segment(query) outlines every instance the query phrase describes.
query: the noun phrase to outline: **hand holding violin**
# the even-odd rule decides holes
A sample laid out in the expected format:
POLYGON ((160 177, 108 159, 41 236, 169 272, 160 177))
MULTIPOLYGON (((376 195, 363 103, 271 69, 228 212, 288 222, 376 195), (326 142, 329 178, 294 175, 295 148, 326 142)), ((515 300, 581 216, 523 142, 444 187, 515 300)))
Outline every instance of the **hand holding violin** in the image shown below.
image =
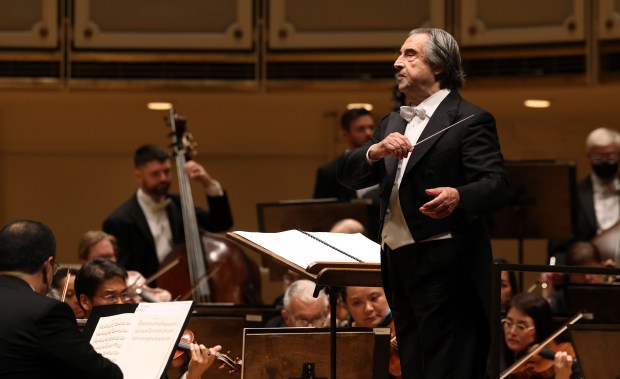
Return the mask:
POLYGON ((190 346, 191 357, 188 366, 187 379, 200 379, 201 375, 214 363, 217 358, 217 355, 221 349, 221 345, 217 345, 211 348, 207 348, 202 344, 191 343, 190 346))
POLYGON ((568 352, 564 351, 558 351, 555 355, 554 359, 554 363, 555 379, 569 379, 572 373, 573 358, 568 352))

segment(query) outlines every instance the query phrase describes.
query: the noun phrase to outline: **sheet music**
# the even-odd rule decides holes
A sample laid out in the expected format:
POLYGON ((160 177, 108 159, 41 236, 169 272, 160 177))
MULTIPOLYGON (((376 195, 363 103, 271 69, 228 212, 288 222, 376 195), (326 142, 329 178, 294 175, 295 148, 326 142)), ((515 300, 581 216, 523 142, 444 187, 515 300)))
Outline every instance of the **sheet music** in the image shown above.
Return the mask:
MULTIPOLYGON (((312 238, 297 230, 291 230, 277 233, 267 233, 238 231, 234 233, 245 238, 264 248, 305 269, 313 262, 356 262, 355 260, 312 238)), ((357 258, 366 263, 380 263, 380 246, 359 233, 355 234, 320 232, 308 232, 313 236, 357 258)))
POLYGON ((191 308, 192 301, 183 302, 140 304, 134 313, 126 313, 100 318, 91 340, 91 344, 95 350, 114 362, 120 367, 126 379, 160 378, 164 371, 171 353, 176 348, 175 344, 191 308))

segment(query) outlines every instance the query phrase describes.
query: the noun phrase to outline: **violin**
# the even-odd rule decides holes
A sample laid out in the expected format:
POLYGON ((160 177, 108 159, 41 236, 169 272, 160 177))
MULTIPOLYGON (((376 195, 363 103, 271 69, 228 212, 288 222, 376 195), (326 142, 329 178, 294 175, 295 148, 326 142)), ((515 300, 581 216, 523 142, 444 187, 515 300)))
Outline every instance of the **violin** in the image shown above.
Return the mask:
POLYGON ((557 343, 552 341, 536 355, 531 358, 518 368, 514 370, 510 378, 517 379, 551 379, 555 377, 554 361, 556 352, 563 351, 574 357, 575 353, 573 347, 569 342, 557 343))
MULTIPOLYGON (((528 353, 505 370, 500 375, 500 379, 503 379, 518 371, 523 372, 529 370, 528 374, 523 374, 523 376, 517 376, 517 378, 522 379, 536 378, 537 379, 553 378, 555 375, 553 358, 548 358, 552 355, 555 356, 555 352, 551 350, 551 354, 547 352, 546 357, 551 362, 541 363, 538 366, 535 356, 539 355, 548 346, 555 346, 562 351, 559 346, 555 344, 554 340, 567 329, 569 325, 573 324, 583 317, 583 313, 578 313, 561 327, 544 340, 537 346, 533 348, 528 353), (546 374, 551 374, 551 376, 533 376, 538 374, 542 375, 545 371, 545 365, 549 365, 546 374), (538 367, 539 372, 534 371, 538 367)), ((574 352, 571 345, 569 354, 574 357, 574 352)), ((567 348, 567 346, 562 346, 562 348, 567 348)))
MULTIPOLYGON (((195 338, 193 332, 187 328, 183 333, 179 342, 178 348, 174 353, 173 359, 171 365, 172 368, 177 368, 189 363, 189 357, 188 353, 190 350, 190 344, 195 342, 195 338)), ((230 375, 231 373, 240 373, 242 367, 240 359, 233 359, 226 355, 216 351, 215 358, 221 362, 220 369, 227 368, 230 375)))
POLYGON ((393 318, 387 326, 390 328, 390 351, 389 370, 389 374, 394 377, 398 379, 402 379, 402 373, 401 369, 400 358, 398 354, 398 343, 397 345, 395 326, 393 318))

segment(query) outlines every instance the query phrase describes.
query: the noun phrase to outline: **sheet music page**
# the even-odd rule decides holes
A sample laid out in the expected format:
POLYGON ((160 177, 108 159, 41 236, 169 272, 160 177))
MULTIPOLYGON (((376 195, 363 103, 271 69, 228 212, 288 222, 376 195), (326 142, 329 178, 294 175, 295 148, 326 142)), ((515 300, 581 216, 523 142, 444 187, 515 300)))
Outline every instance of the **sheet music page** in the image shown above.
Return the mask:
MULTIPOLYGON (((235 231, 236 234, 247 239, 264 248, 275 253, 289 261, 305 269, 313 262, 358 262, 319 241, 297 230, 290 230, 285 232, 269 233, 235 231)), ((347 253, 362 260, 363 262, 376 263, 380 262, 380 252, 379 245, 360 234, 324 233, 308 233, 347 253)))
POLYGON ((134 313, 126 313, 113 316, 102 317, 99 321, 91 339, 91 343, 96 351, 118 364, 126 379, 160 378, 164 372, 170 354, 175 348, 176 340, 191 309, 191 301, 164 303, 141 303, 134 313))

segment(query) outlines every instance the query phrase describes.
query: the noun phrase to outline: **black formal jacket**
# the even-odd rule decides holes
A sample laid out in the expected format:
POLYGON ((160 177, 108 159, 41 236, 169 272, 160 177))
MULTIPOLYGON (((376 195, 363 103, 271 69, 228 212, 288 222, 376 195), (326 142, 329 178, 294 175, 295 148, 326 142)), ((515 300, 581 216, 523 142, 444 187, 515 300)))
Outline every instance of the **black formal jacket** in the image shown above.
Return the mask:
MULTIPOLYGON (((490 309, 491 247, 483 215, 500 209, 508 200, 509 188, 494 119, 488 112, 462 99, 458 91, 452 90, 438 107, 429 121, 418 141, 439 132, 436 136, 420 144, 413 149, 401 182, 399 192, 401 207, 408 226, 415 241, 421 241, 444 232, 450 232, 457 243, 462 268, 469 273, 476 284, 482 303, 489 315, 490 309), (442 219, 433 219, 421 213, 418 209, 432 198, 424 190, 438 187, 453 187, 459 191, 461 203, 450 216, 442 219), (441 132, 445 128, 464 119, 461 123, 441 132)), ((393 132, 404 134, 407 122, 396 113, 391 113, 383 118, 373 137, 363 146, 348 153, 341 162, 338 172, 340 181, 353 188, 361 188, 380 183, 380 225, 382 226, 396 174, 398 161, 391 156, 370 164, 366 158, 367 149, 393 132)))
POLYGON ((0 275, 0 302, 3 308, 0 314, 0 378, 30 379, 51 378, 122 378, 123 374, 118 366, 96 352, 85 338, 78 331, 74 314, 68 305, 37 293, 22 279, 8 275, 0 275))
POLYGON ((326 198, 336 198, 339 200, 349 200, 357 198, 356 191, 341 184, 338 180, 337 171, 340 160, 343 158, 344 154, 343 154, 325 165, 317 169, 314 194, 313 196, 315 199, 326 198))
MULTIPOLYGON (((148 277, 155 273, 159 266, 154 239, 151 233, 145 216, 138 202, 136 193, 126 202, 117 209, 104 221, 103 226, 104 231, 115 236, 118 244, 118 259, 121 266, 129 270, 135 270, 148 277)), ((209 212, 196 208, 196 219, 199 227, 207 231, 214 232, 224 231, 232 227, 233 221, 226 193, 222 196, 208 197, 209 212)), ((169 195, 171 202, 166 209, 170 223, 174 245, 184 241, 184 235, 180 197, 176 195, 169 195)))

